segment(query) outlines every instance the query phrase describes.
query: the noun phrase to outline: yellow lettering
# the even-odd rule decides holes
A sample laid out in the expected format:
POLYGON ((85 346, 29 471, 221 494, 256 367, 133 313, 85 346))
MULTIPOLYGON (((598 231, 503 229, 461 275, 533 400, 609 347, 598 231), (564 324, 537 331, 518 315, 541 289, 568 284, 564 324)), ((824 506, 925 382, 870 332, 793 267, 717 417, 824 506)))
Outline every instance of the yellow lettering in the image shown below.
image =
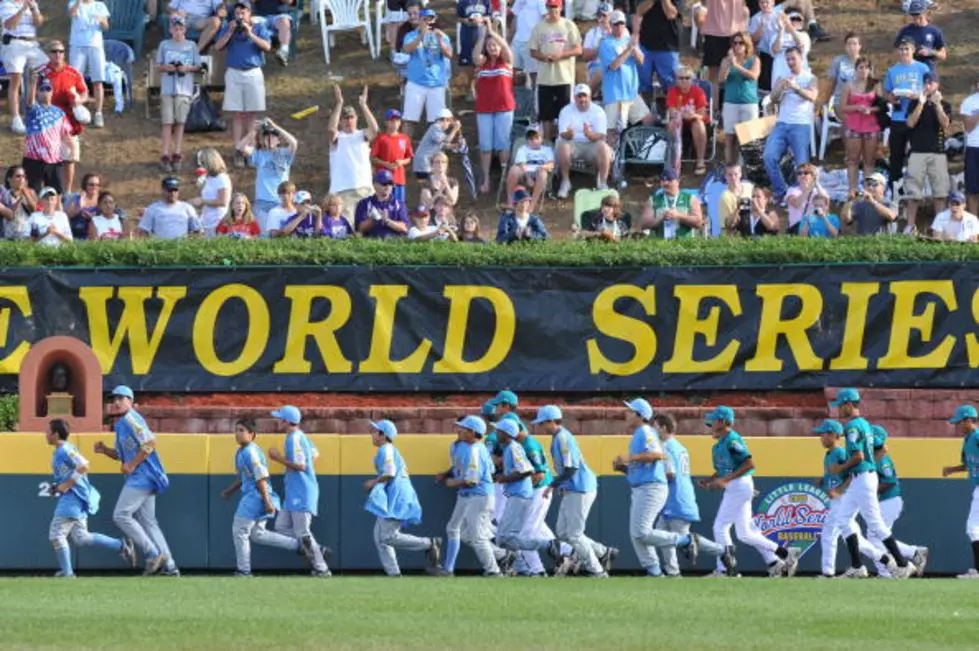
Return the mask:
POLYGON ((762 300, 758 339, 755 356, 747 361, 745 369, 750 372, 781 371, 784 361, 776 355, 779 338, 784 337, 799 370, 821 370, 823 361, 815 355, 806 331, 818 321, 823 305, 823 298, 815 286, 804 284, 771 284, 757 286, 756 293, 762 300), (790 296, 798 297, 801 303, 798 316, 790 319, 782 319, 782 313, 785 301, 790 296))
POLYGON ((350 318, 352 309, 350 296, 343 288, 335 286, 312 285, 286 286, 284 295, 291 300, 291 309, 284 353, 283 358, 274 365, 273 373, 310 373, 311 363, 306 357, 306 343, 308 338, 313 338, 328 372, 349 373, 352 369, 352 363, 344 355, 340 347, 335 334, 350 318), (312 306, 315 299, 326 299, 330 304, 328 316, 320 321, 310 322, 312 306))
POLYGON ((657 345, 656 333, 648 323, 616 312, 615 303, 620 299, 628 298, 637 301, 648 315, 655 315, 655 286, 649 286, 642 288, 632 285, 613 285, 603 290, 595 299, 592 315, 595 326, 601 334, 628 342, 634 347, 635 353, 632 359, 622 363, 614 362, 605 357, 595 339, 591 338, 586 341, 590 372, 594 374, 605 372, 621 376, 631 375, 642 371, 651 364, 655 356, 657 345))
POLYGON ((444 296, 450 300, 450 309, 442 358, 433 364, 433 373, 467 373, 471 374, 488 372, 500 364, 506 357, 513 343, 516 325, 516 316, 513 304, 506 293, 494 286, 447 286, 444 290, 444 296), (491 342, 481 358, 471 361, 463 360, 465 337, 468 327, 468 322, 472 302, 476 299, 484 299, 490 303, 496 319, 496 325, 491 342))
MULTIPOLYGON (((30 318, 32 314, 32 308, 27 287, 23 286, 0 287, 0 299, 5 299, 17 307, 25 318, 30 318)), ((13 351, 0 361, 0 374, 10 374, 19 372, 21 364, 30 347, 29 342, 21 341, 13 351)), ((3 307, 0 311, 0 347, 6 347, 7 343, 12 309, 3 307)))
MULTIPOLYGON (((975 368, 979 367, 979 338, 973 333, 966 334, 967 353, 970 367, 975 368)), ((979 325, 979 288, 973 293, 972 306, 972 313, 974 321, 979 325)))
POLYGON ((870 298, 879 292, 880 283, 842 283, 840 292, 848 298, 848 304, 842 345, 840 354, 830 362, 830 370, 863 370, 868 368, 869 361, 863 354, 862 350, 867 320, 868 309, 870 298))
POLYGON ((951 312, 958 308, 952 280, 939 281, 897 281, 890 284, 890 291, 895 297, 890 340, 886 354, 878 362, 878 368, 883 369, 914 368, 944 368, 954 347, 955 337, 949 334, 927 354, 912 357, 908 351, 913 330, 919 332, 922 343, 930 342, 933 337, 933 329, 935 321, 936 305, 934 301, 928 301, 921 313, 915 313, 915 303, 920 294, 930 294, 940 299, 951 312))
POLYGON ((225 377, 240 374, 255 364, 264 352, 270 331, 270 317, 267 304, 259 292, 253 288, 242 284, 229 284, 214 290, 202 301, 193 325, 193 346, 195 354, 203 367, 212 374, 225 377), (217 317, 222 307, 229 299, 238 299, 244 302, 248 317, 246 324, 237 324, 235 332, 246 332, 245 342, 241 351, 236 359, 225 362, 218 357, 214 344, 215 337, 223 337, 216 327, 217 317))
POLYGON ((735 317, 743 313, 736 285, 677 285, 674 289, 674 296, 679 300, 679 309, 673 355, 663 366, 664 373, 725 372, 732 368, 740 344, 739 340, 733 340, 718 354, 710 359, 699 361, 693 358, 694 345, 698 335, 703 336, 708 347, 716 346, 721 311, 719 306, 712 306, 703 320, 699 317, 701 302, 708 297, 715 297, 724 302, 735 317))
POLYGON ((361 363, 359 370, 365 373, 420 373, 431 348, 431 340, 423 339, 416 349, 409 355, 401 360, 392 360, 390 356, 393 342, 397 304, 408 292, 408 287, 404 285, 371 286, 370 295, 376 301, 375 316, 371 338, 371 346, 368 358, 361 363))
POLYGON ((187 289, 183 287, 158 287, 155 291, 156 298, 163 302, 155 327, 150 335, 147 331, 149 326, 147 322, 145 304, 154 294, 154 287, 81 287, 78 295, 86 306, 88 317, 91 346, 100 364, 103 374, 111 372, 123 341, 128 340, 133 374, 144 375, 150 371, 160 343, 177 302, 186 296, 187 289), (115 294, 123 303, 123 309, 114 333, 109 332, 107 302, 115 294))

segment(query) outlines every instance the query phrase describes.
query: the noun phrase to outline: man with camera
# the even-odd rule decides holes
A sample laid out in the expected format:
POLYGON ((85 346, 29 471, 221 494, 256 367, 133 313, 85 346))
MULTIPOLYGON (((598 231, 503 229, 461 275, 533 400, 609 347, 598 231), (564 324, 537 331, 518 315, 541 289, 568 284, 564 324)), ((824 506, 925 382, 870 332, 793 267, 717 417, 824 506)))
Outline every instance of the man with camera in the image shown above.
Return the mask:
POLYGON ((898 216, 898 206, 894 203, 885 201, 886 178, 880 172, 874 172, 865 178, 862 196, 849 202, 843 207, 842 216, 847 224, 855 224, 856 235, 873 235, 885 232, 888 225, 895 222, 898 216))
POLYGON ((412 136, 415 123, 420 121, 423 108, 428 122, 433 122, 446 106, 446 95, 453 53, 452 42, 442 30, 434 27, 436 16, 434 10, 424 9, 420 12, 420 18, 417 28, 406 36, 404 40, 403 52, 411 56, 405 72, 407 81, 404 91, 404 134, 412 136))
POLYGON ((158 48, 156 60, 157 68, 161 75, 161 120, 162 124, 161 147, 161 169, 167 173, 180 171, 182 160, 181 150, 185 124, 188 116, 194 89, 194 74, 201 69, 201 59, 197 44, 186 39, 186 22, 182 16, 175 15, 170 18, 170 28, 171 38, 162 42, 158 48))
POLYGON ((267 119, 254 121, 249 131, 237 144, 236 157, 247 158, 256 171, 255 186, 255 200, 253 204, 253 214, 261 229, 264 238, 271 230, 278 228, 278 224, 269 223, 268 216, 270 211, 279 205, 278 187, 289 179, 292 165, 295 161, 298 140, 271 120, 267 119))
POLYGON ((200 35, 197 44, 200 52, 204 53, 220 28, 223 20, 228 16, 223 0, 170 0, 169 11, 171 17, 179 17, 183 18, 188 29, 199 31, 200 35))
MULTIPOLYGON (((237 0, 234 10, 234 18, 219 35, 216 45, 218 50, 227 49, 223 110, 232 114, 232 134, 235 144, 241 140, 245 127, 253 118, 253 114, 264 112, 266 108, 266 96, 264 75, 262 69, 265 63, 265 53, 271 51, 272 28, 264 23, 252 25, 251 4, 248 0, 237 0)), ((235 167, 244 167, 244 161, 236 154, 235 167)))
MULTIPOLYGON (((2 24, 3 63, 8 77, 8 105, 11 115, 11 131, 22 136, 25 132, 25 124, 20 115, 20 97, 22 78, 25 70, 33 70, 47 63, 48 59, 37 41, 37 28, 43 24, 44 18, 39 9, 36 0, 4 0, 0 5, 0 24, 2 24)), ((27 100, 28 107, 34 103, 34 95, 32 91, 27 100)), ((33 86, 28 86, 33 92, 33 86)))

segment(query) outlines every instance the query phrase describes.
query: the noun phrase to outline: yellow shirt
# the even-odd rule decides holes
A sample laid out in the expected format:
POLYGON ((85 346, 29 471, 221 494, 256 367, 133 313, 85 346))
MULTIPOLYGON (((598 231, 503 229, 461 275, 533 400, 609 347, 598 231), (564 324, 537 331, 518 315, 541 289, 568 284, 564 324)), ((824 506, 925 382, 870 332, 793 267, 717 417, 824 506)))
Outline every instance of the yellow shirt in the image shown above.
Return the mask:
MULTIPOLYGON (((562 17, 557 23, 551 23, 543 20, 534 26, 528 44, 529 49, 538 51, 541 55, 557 54, 565 50, 581 45, 580 33, 576 25, 571 21, 562 17)), ((575 84, 575 56, 552 63, 537 61, 538 73, 538 84, 548 86, 571 85, 575 84)))

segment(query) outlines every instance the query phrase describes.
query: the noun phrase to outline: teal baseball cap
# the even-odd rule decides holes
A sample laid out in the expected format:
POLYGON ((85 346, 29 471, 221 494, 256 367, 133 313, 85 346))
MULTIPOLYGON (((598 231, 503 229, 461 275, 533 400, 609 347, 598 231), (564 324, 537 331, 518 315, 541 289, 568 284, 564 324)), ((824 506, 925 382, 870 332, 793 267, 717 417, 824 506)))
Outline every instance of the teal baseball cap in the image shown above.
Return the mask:
POLYGON ((832 419, 824 419, 819 426, 812 429, 813 433, 821 434, 828 433, 834 434, 839 436, 843 434, 843 429, 842 425, 839 421, 832 419))
POLYGON ((398 431, 395 425, 392 421, 385 419, 378 421, 370 421, 371 427, 385 435, 388 440, 393 441, 398 435, 398 431))
POLYGON ((556 405, 545 405, 539 409, 535 418, 532 422, 534 424, 539 424, 548 421, 562 420, 562 412, 556 405))
POLYGON ((481 408, 481 416, 484 418, 494 418, 496 410, 496 406, 491 399, 488 401, 484 402, 481 408))
POLYGON ((516 394, 509 390, 501 390, 492 400, 488 401, 495 406, 506 404, 514 407, 518 407, 518 398, 516 394))
POLYGON ((875 450, 883 447, 888 438, 888 434, 885 428, 879 425, 874 425, 871 427, 871 431, 873 438, 873 446, 875 450))
POLYGON ((486 435, 487 427, 485 422, 481 417, 469 415, 454 423, 455 425, 461 428, 470 430, 480 437, 486 435))
POLYGON ((520 429, 519 423, 517 421, 510 419, 502 419, 494 424, 497 431, 502 433, 511 438, 515 438, 518 436, 520 429))
POLYGON ((637 398, 630 401, 625 401, 623 404, 642 418, 648 420, 652 418, 654 411, 649 402, 641 398, 637 398))
POLYGON ((495 427, 497 423, 504 420, 508 420, 517 423, 519 429, 523 431, 528 431, 526 426, 515 413, 511 412, 502 416, 499 421, 497 421, 491 426, 495 427))
POLYGON ((732 425, 735 423, 735 411, 731 408, 723 405, 716 407, 705 416, 705 421, 707 424, 711 424, 715 421, 725 421, 732 425))
POLYGON ((846 403, 859 403, 861 399, 858 390, 853 388, 844 388, 838 392, 836 398, 828 404, 833 407, 838 407, 846 403))
POLYGON ((297 426, 301 421, 301 413, 299 409, 291 405, 287 405, 271 412, 272 416, 290 423, 297 426))
POLYGON ((119 385, 114 388, 110 394, 110 397, 123 397, 131 399, 134 399, 134 394, 132 390, 127 386, 123 385, 119 385))
POLYGON ((970 405, 961 405, 956 410, 952 418, 948 419, 950 423, 956 424, 966 419, 979 420, 979 413, 975 407, 970 405))

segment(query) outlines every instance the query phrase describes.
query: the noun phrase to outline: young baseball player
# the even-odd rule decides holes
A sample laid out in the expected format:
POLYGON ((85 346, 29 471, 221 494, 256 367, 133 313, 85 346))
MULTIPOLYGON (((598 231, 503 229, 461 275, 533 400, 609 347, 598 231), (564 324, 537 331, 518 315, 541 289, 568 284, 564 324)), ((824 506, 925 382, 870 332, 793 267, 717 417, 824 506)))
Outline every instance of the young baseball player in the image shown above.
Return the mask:
MULTIPOLYGON (((492 399, 483 404, 483 412, 484 416, 490 424, 488 428, 488 433, 484 440, 496 468, 495 473, 502 471, 502 447, 498 441, 493 422, 509 415, 519 421, 519 417, 516 412, 518 404, 518 397, 514 392, 507 390, 502 390, 492 399)), ((506 504, 507 497, 501 484, 494 484, 493 521, 499 523, 506 504)))
POLYGON ((161 572, 165 575, 173 576, 180 575, 155 515, 156 497, 167 490, 169 481, 156 448, 156 438, 140 414, 133 409, 134 395, 130 388, 121 385, 112 390, 110 412, 118 416, 115 425, 115 448, 110 448, 100 441, 95 444, 94 451, 122 463, 121 470, 126 477, 113 514, 114 522, 134 543, 142 552, 146 563, 144 575, 154 575, 161 572))
POLYGON ((54 448, 52 463, 54 482, 48 492, 58 498, 49 530, 49 536, 60 568, 55 576, 69 578, 75 577, 71 561, 71 550, 69 546, 69 539, 77 546, 94 546, 116 551, 131 568, 136 566, 136 555, 132 540, 112 538, 99 533, 90 533, 87 524, 88 516, 98 513, 100 494, 88 479, 88 462, 68 440, 70 434, 67 422, 61 418, 49 421, 46 433, 46 442, 54 448))
POLYGON ((273 518, 280 507, 280 499, 272 488, 265 456, 259 446, 255 443, 256 433, 255 421, 250 418, 238 420, 235 427, 235 439, 239 446, 235 454, 234 465, 237 477, 233 483, 221 492, 222 499, 228 499, 240 490, 241 495, 231 528, 236 557, 236 577, 251 577, 251 543, 274 547, 295 552, 301 552, 301 545, 297 539, 266 529, 267 521, 273 518))
MULTIPOLYGON (((465 503, 462 499, 461 494, 457 493, 456 503, 446 527, 446 533, 445 550, 442 561, 443 574, 449 576, 454 574, 455 565, 460 548, 465 503)), ((445 485, 447 480, 451 478, 460 479, 464 474, 468 445, 463 439, 462 429, 457 429, 457 439, 451 443, 449 447, 450 465, 449 469, 436 475, 436 482, 445 485)))
POLYGON ((574 550, 585 571, 592 577, 606 578, 618 552, 616 548, 603 545, 586 537, 585 530, 588 515, 597 496, 597 482, 595 474, 588 466, 573 435, 561 425, 562 415, 561 410, 552 404, 540 408, 533 423, 540 426, 543 432, 552 436, 551 453, 555 469, 555 477, 551 485, 545 489, 544 495, 549 496, 555 489, 562 496, 556 529, 558 539, 569 544, 574 550))
MULTIPOLYGON (((798 550, 781 547, 764 537, 753 522, 751 504, 754 494, 753 475, 755 471, 754 461, 746 444, 738 432, 732 430, 735 420, 734 410, 725 406, 718 406, 706 415, 705 422, 709 426, 716 441, 712 449, 712 458, 715 471, 711 478, 698 481, 698 485, 706 489, 723 489, 724 494, 714 522, 714 538, 718 543, 729 547, 733 545, 730 530, 733 524, 739 540, 755 548, 762 556, 769 567, 769 577, 794 576, 798 561, 798 550)), ((728 576, 720 559, 714 573, 708 576, 728 576)))
POLYGON ((279 420, 281 428, 285 430, 285 455, 273 446, 268 451, 268 458, 285 467, 284 487, 285 491, 285 502, 277 517, 275 527, 277 532, 297 539, 306 557, 312 560, 312 575, 318 577, 331 577, 322 549, 315 539, 311 530, 312 521, 318 511, 319 488, 315 470, 315 461, 319 453, 299 426, 301 419, 301 410, 288 404, 270 413, 279 420))
POLYGON ((397 560, 396 550, 427 551, 427 571, 431 574, 438 574, 442 542, 441 538, 422 538, 402 533, 402 527, 421 524, 422 509, 409 476, 407 466, 393 442, 398 435, 397 427, 389 419, 370 423, 372 428, 371 436, 373 445, 378 449, 373 460, 378 477, 365 481, 364 487, 368 494, 364 509, 377 517, 374 530, 374 539, 384 571, 389 576, 402 576, 397 560))
POLYGON ((859 415, 860 394, 855 388, 841 389, 829 406, 838 407, 840 416, 848 420, 844 426, 845 441, 848 460, 842 464, 835 464, 830 467, 830 473, 846 473, 849 477, 849 484, 843 496, 839 516, 842 522, 848 522, 858 513, 863 517, 868 529, 868 539, 881 541, 888 554, 888 569, 895 578, 907 578, 917 570, 901 553, 889 527, 885 523, 882 516, 878 496, 878 479, 873 449, 873 437, 869 423, 859 415))
POLYGON ((958 432, 963 437, 963 441, 960 465, 943 467, 942 477, 947 477, 952 474, 967 472, 973 487, 972 500, 966 526, 966 532, 970 540, 974 559, 973 567, 957 577, 961 579, 979 579, 979 413, 976 408, 970 405, 963 405, 958 407, 949 422, 955 424, 958 432))

